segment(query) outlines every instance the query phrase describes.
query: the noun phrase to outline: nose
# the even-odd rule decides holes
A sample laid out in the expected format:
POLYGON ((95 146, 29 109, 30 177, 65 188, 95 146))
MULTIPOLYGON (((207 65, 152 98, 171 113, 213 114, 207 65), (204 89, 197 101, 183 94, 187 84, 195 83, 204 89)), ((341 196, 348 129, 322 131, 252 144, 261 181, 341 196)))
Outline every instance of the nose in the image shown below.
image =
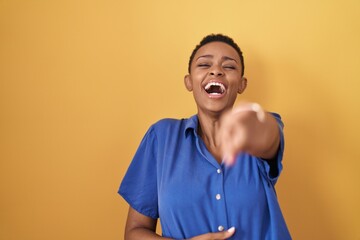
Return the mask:
POLYGON ((210 70, 210 75, 217 76, 222 76, 223 74, 223 73, 222 69, 218 66, 214 65, 210 70))

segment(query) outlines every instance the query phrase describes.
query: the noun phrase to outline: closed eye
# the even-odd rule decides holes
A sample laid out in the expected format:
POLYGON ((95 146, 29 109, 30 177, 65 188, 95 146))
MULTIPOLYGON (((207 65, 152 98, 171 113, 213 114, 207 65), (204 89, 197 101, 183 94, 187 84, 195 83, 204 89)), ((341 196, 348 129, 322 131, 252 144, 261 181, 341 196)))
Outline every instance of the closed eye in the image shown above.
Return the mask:
POLYGON ((224 68, 227 69, 232 69, 232 70, 236 69, 236 67, 231 65, 225 65, 224 68))
POLYGON ((204 63, 200 63, 202 64, 199 64, 196 66, 204 68, 209 67, 210 67, 210 64, 204 63))

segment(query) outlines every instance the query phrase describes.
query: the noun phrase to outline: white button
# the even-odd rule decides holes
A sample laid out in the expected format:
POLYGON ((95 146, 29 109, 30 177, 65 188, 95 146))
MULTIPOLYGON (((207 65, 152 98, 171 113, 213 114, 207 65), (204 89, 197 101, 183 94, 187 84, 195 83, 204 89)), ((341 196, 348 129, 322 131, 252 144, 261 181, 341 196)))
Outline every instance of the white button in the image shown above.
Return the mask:
POLYGON ((217 173, 220 174, 221 173, 221 169, 217 169, 217 173))
POLYGON ((216 199, 219 200, 221 199, 221 195, 220 194, 216 194, 216 199))
POLYGON ((220 225, 219 227, 218 225, 218 230, 221 231, 225 230, 224 229, 224 227, 220 225))

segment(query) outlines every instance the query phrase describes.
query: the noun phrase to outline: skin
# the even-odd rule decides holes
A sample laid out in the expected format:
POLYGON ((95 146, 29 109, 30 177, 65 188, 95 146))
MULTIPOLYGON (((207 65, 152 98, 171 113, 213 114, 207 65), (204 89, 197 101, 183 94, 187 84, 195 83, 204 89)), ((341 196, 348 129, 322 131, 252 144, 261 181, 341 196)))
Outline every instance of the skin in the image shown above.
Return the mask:
MULTIPOLYGON (((242 93, 246 89, 247 83, 247 79, 241 75, 243 71, 238 54, 231 46, 221 42, 211 42, 201 47, 197 52, 191 65, 189 74, 185 76, 184 81, 187 90, 192 92, 198 109, 199 126, 198 133, 203 140, 208 149, 220 164, 223 160, 228 165, 234 164, 235 156, 241 152, 246 152, 269 161, 275 156, 279 146, 280 138, 277 123, 272 115, 264 112, 260 106, 253 103, 243 103, 233 108, 237 95, 242 93), (209 95, 203 87, 210 81, 222 83, 226 89, 225 93, 220 96, 209 95)), ((140 239, 154 240, 157 239, 170 239, 159 236, 155 233, 156 229, 157 220, 150 218, 139 213, 130 206, 125 231, 125 240, 140 239)), ((234 234, 235 230, 232 228, 226 231, 211 233, 207 233, 189 239, 193 240, 227 239, 234 234)))
MULTIPOLYGON (((167 238, 159 236, 155 232, 156 230, 157 220, 148 217, 139 213, 135 210, 129 206, 128 216, 125 231, 125 240, 136 240, 140 239, 153 240, 171 240, 171 238, 167 238)), ((234 234, 235 230, 234 228, 233 231, 224 231, 220 232, 203 234, 189 239, 191 240, 221 240, 229 238, 234 234)))

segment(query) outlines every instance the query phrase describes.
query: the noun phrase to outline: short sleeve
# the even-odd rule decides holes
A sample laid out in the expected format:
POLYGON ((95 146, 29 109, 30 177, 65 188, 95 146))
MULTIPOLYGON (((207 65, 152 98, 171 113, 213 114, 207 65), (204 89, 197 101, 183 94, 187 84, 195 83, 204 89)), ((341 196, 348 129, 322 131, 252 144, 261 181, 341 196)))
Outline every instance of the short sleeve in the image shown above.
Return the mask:
POLYGON ((267 178, 271 181, 274 186, 277 181, 278 177, 279 177, 283 167, 282 164, 284 149, 285 142, 284 141, 284 135, 283 131, 284 125, 279 114, 275 113, 271 113, 276 120, 278 124, 280 138, 280 142, 279 147, 277 154, 273 160, 269 161, 260 161, 264 164, 263 165, 267 178))
POLYGON ((151 127, 143 138, 127 171, 122 181, 118 192, 128 203, 131 207, 140 213, 154 219, 158 218, 158 206, 157 187, 156 158, 157 142, 155 133, 151 127))

